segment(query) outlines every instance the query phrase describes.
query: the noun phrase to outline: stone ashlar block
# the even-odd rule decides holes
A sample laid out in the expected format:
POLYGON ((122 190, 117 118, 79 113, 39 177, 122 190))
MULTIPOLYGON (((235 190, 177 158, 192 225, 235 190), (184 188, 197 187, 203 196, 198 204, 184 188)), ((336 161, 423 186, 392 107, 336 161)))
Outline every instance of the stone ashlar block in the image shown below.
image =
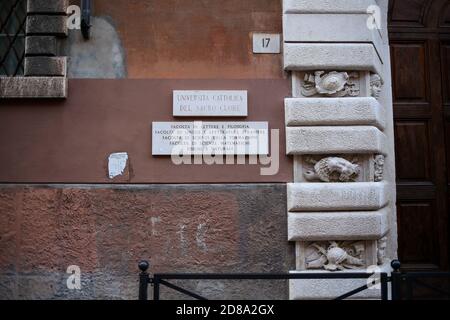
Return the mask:
POLYGON ((25 57, 25 76, 65 76, 67 68, 67 57, 25 57))
POLYGON ((367 27, 367 22, 370 17, 367 13, 364 14, 285 14, 283 18, 284 42, 329 42, 352 43, 372 43, 380 57, 383 52, 383 42, 379 30, 375 28, 371 29, 367 27))
POLYGON ((26 36, 25 52, 27 56, 32 55, 46 55, 55 56, 57 53, 57 48, 56 37, 50 36, 26 36))
POLYGON ((310 183, 306 182, 304 183, 289 183, 287 186, 288 210, 292 212, 307 211, 332 211, 377 210, 387 205, 390 191, 389 186, 384 182, 360 182, 338 183, 310 183))
POLYGON ((389 230, 388 213, 389 209, 387 207, 377 211, 332 212, 288 212, 288 241, 314 241, 337 240, 377 240, 383 237, 389 230))
POLYGON ((329 70, 345 71, 354 70, 371 71, 375 73, 382 74, 383 65, 377 52, 372 44, 362 43, 284 43, 284 69, 291 71, 306 71, 329 70))
POLYGON ((369 97, 363 97, 361 98, 289 98, 285 99, 285 108, 286 126, 317 126, 346 125, 360 125, 375 126, 384 131, 386 119, 385 109, 375 98, 369 97))
POLYGON ((52 35, 67 36, 68 32, 67 23, 67 17, 58 15, 54 16, 50 15, 32 15, 27 17, 26 31, 27 35, 52 35))
POLYGON ((377 5, 375 0, 306 0, 283 0, 283 12, 288 13, 366 13, 369 6, 377 5))
POLYGON ((63 77, 5 77, 0 79, 0 98, 67 98, 68 84, 67 78, 63 77))
POLYGON ((386 154, 386 136, 380 130, 375 127, 369 126, 326 126, 308 127, 287 127, 286 132, 287 154, 292 155, 317 154, 376 154, 374 153, 386 154))
POLYGON ((28 0, 27 3, 27 12, 30 13, 59 13, 66 14, 67 9, 69 5, 69 0, 28 0))

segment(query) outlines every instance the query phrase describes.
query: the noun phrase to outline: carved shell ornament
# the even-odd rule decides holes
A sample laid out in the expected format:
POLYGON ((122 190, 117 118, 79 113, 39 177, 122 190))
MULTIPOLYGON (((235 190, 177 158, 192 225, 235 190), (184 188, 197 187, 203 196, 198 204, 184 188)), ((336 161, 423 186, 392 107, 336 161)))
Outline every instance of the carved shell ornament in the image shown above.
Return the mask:
POLYGON ((321 71, 315 71, 314 74, 306 73, 301 88, 302 95, 308 97, 316 95, 322 95, 332 97, 357 96, 359 95, 359 81, 354 80, 359 78, 359 73, 355 72, 350 73, 333 71, 329 72, 321 71))
POLYGON ((349 78, 348 74, 345 72, 335 72, 337 71, 330 72, 324 75, 324 71, 320 71, 315 73, 316 79, 316 89, 319 94, 333 95, 343 90, 349 78))
POLYGON ((325 270, 332 271, 348 269, 353 269, 364 266, 364 261, 362 258, 365 250, 364 245, 360 242, 349 243, 345 242, 339 243, 335 241, 330 241, 328 248, 325 244, 319 243, 312 243, 309 248, 310 253, 307 257, 306 264, 307 269, 317 269, 324 268, 325 270))
POLYGON ((355 181, 358 177, 360 173, 360 166, 349 161, 343 158, 335 157, 328 157, 320 160, 315 163, 313 170, 308 170, 304 173, 304 177, 309 181, 316 181, 318 180, 324 182, 351 182, 355 181))

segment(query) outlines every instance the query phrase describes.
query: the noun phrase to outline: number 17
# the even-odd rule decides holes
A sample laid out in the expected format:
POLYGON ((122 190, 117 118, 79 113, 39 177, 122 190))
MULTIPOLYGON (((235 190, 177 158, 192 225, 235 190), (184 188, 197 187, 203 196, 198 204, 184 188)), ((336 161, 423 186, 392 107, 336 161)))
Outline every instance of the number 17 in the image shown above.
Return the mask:
POLYGON ((268 48, 269 44, 271 40, 270 38, 263 38, 262 40, 262 44, 263 48, 268 48))

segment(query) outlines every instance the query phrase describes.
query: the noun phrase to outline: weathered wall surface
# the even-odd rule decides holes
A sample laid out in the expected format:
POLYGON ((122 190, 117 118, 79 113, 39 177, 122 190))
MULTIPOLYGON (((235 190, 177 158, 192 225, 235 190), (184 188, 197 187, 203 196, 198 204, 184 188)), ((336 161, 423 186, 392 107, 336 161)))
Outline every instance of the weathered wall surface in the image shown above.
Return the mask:
POLYGON ((152 121, 175 121, 172 115, 172 90, 199 89, 248 90, 249 106, 249 116, 245 118, 196 118, 183 120, 222 121, 269 121, 269 129, 279 129, 280 139, 284 139, 283 99, 290 91, 286 80, 187 80, 125 79, 121 80, 73 79, 70 83, 69 98, 63 101, 31 100, 0 100, 0 144, 2 148, 0 155, 0 183, 191 183, 288 182, 292 177, 292 161, 286 154, 284 141, 280 140, 279 150, 271 149, 279 153, 280 167, 278 174, 270 176, 260 176, 261 165, 174 165, 170 157, 155 157, 151 155, 152 145, 151 133, 152 121), (107 157, 114 152, 129 152, 130 166, 125 175, 113 181, 108 178, 107 157))
MULTIPOLYGON (((283 70, 281 54, 253 55, 252 50, 252 32, 282 33, 281 0, 220 0, 95 0, 93 10, 91 40, 85 41, 78 30, 69 30, 67 39, 58 44, 57 55, 67 56, 67 74, 70 79, 62 88, 69 93, 65 100, 19 99, 0 100, 0 185, 0 209, 0 299, 40 299, 103 298, 132 299, 137 297, 138 275, 137 264, 140 259, 150 259, 153 272, 286 272, 294 266, 293 246, 287 242, 286 182, 293 179, 292 159, 285 155, 283 101, 291 93, 289 82, 283 70), (151 121, 176 121, 172 115, 172 90, 191 90, 248 90, 249 114, 247 118, 209 118, 203 121, 268 121, 270 129, 280 129, 280 171, 275 176, 260 176, 260 165, 206 165, 174 166, 169 157, 152 157, 151 152, 151 121), (107 157, 114 152, 127 152, 130 160, 123 176, 110 181, 107 170, 107 157), (68 265, 80 265, 82 273, 82 291, 69 291, 66 286, 68 265)), ((231 283, 216 281, 185 284, 190 288, 211 298, 288 299, 287 281, 231 283)), ((167 290, 161 294, 163 298, 177 298, 167 290)), ((37 97, 35 84, 28 96, 37 97)))
MULTIPOLYGON (((140 259, 150 259, 152 272, 286 272, 293 267, 293 248, 285 240, 287 236, 286 223, 285 186, 281 184, 249 185, 188 185, 134 186, 0 186, 0 299, 102 298, 133 299, 137 297, 138 273, 137 264, 140 259), (66 268, 70 265, 79 265, 82 273, 82 291, 69 291, 66 286, 66 268)), ((287 284, 282 281, 260 284, 253 282, 244 283, 242 287, 222 281, 197 283, 187 282, 186 286, 210 297, 223 298, 287 299, 287 284)), ((163 297, 174 297, 168 289, 163 291, 163 297)))
MULTIPOLYGON (((180 79, 193 78, 219 78, 236 79, 259 78, 283 78, 284 74, 281 68, 282 55, 253 55, 252 50, 252 32, 282 33, 281 0, 229 0, 225 1, 209 0, 204 1, 192 0, 95 0, 94 0, 92 38, 88 41, 84 41, 76 30, 70 31, 66 50, 69 54, 69 76, 77 78, 176 78, 180 79), (109 52, 106 48, 114 49, 109 52)), ((72 4, 79 4, 80 0, 72 0, 72 4)))

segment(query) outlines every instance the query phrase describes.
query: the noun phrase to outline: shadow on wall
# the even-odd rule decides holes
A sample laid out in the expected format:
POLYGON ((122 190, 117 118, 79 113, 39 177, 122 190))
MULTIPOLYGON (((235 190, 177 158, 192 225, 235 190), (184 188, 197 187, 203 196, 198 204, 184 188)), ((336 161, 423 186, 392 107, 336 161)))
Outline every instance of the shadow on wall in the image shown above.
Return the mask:
POLYGON ((126 78, 127 76, 125 52, 118 34, 114 26, 107 17, 93 17, 91 21, 92 26, 91 33, 91 39, 84 41, 80 30, 70 30, 66 48, 69 59, 68 64, 68 74, 69 78, 98 78, 109 79, 126 78))

